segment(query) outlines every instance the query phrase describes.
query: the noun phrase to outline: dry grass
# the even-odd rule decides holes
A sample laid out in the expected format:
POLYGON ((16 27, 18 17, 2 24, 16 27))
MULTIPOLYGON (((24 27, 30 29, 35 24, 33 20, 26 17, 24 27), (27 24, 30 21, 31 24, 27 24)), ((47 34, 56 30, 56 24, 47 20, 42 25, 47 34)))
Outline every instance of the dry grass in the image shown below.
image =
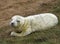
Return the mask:
POLYGON ((0 0, 0 44, 60 44, 60 0, 0 0), (9 26, 9 23, 10 19, 12 16, 17 14, 23 16, 27 16, 41 13, 45 13, 46 12, 50 12, 56 14, 59 19, 59 24, 55 27, 51 28, 51 29, 37 32, 32 33, 29 35, 25 37, 12 37, 9 35, 12 30, 15 30, 13 28, 9 26), (3 4, 2 5, 2 3, 3 3, 3 4))

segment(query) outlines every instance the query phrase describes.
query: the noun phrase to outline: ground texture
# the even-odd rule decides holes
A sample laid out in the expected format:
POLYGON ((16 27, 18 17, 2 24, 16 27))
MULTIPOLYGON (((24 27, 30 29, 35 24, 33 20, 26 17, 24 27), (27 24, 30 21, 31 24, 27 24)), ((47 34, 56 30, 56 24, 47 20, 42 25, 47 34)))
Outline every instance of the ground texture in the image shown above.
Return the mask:
POLYGON ((60 44, 60 0, 0 0, 0 44, 60 44), (56 14, 57 18, 58 16, 59 21, 58 25, 50 29, 42 31, 31 33, 30 35, 23 37, 12 37, 9 35, 11 31, 15 30, 13 28, 9 26, 9 23, 12 16, 16 15, 20 15, 25 17, 26 16, 38 14, 42 13, 46 13, 47 12, 56 14))

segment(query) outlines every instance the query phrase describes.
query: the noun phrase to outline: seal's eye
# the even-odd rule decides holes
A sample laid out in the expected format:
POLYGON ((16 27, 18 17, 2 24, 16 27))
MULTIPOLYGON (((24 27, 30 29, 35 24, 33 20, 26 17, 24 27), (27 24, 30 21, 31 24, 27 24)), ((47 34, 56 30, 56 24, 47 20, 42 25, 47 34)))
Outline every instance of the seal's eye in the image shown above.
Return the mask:
POLYGON ((20 22, 18 19, 17 22, 20 22))

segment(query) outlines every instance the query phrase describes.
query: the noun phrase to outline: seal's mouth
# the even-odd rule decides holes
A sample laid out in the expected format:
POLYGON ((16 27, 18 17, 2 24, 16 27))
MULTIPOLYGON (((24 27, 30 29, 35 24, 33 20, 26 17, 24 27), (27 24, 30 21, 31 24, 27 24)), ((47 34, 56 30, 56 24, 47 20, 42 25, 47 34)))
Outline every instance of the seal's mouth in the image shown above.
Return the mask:
POLYGON ((11 24, 11 27, 16 28, 20 27, 18 25, 16 26, 13 24, 11 24))

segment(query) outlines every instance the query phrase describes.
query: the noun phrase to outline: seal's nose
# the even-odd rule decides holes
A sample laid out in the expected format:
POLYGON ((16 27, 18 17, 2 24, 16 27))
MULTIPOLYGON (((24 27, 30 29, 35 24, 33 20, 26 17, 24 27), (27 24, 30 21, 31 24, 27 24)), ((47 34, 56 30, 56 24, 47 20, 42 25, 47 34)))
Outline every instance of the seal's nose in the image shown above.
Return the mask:
POLYGON ((14 24, 15 23, 11 23, 12 27, 14 24))

